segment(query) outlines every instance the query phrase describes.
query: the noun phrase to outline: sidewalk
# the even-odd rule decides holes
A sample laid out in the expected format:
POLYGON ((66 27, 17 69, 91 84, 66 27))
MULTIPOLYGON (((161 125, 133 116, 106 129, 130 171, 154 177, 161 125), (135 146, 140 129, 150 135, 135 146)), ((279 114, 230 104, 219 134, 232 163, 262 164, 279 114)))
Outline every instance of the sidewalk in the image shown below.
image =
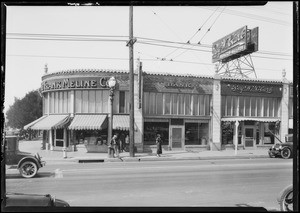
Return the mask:
POLYGON ((62 151, 41 150, 41 140, 35 141, 20 141, 19 148, 21 151, 33 153, 38 153, 47 164, 67 162, 69 163, 80 162, 123 162, 146 161, 159 161, 182 160, 203 160, 226 159, 239 159, 262 158, 268 158, 268 149, 246 150, 237 150, 237 154, 235 154, 235 150, 208 151, 200 151, 190 152, 182 150, 180 151, 163 151, 162 157, 157 157, 155 153, 135 153, 135 157, 130 157, 128 152, 120 153, 120 158, 108 158, 108 153, 88 153, 84 145, 78 145, 77 147, 78 151, 74 152, 67 152, 67 156, 65 159, 62 151))

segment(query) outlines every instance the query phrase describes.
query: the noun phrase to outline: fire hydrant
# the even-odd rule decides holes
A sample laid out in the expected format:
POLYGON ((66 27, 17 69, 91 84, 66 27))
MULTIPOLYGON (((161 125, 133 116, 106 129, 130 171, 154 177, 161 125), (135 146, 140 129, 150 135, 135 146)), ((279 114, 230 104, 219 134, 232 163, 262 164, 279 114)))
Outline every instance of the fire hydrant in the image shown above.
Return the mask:
POLYGON ((62 148, 63 154, 63 158, 67 158, 67 152, 66 147, 64 147, 62 148))

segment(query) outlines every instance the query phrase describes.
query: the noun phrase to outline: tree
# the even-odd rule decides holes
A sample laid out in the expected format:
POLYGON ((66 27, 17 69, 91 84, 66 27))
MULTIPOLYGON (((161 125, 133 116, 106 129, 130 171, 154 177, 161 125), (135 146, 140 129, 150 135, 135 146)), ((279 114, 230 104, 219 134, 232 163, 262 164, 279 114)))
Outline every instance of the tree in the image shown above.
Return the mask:
POLYGON ((8 121, 7 123, 9 127, 22 129, 25 125, 26 125, 42 116, 42 98, 39 93, 38 90, 33 90, 25 95, 25 97, 21 99, 15 98, 15 101, 13 105, 9 107, 8 112, 7 110, 6 115, 8 121))

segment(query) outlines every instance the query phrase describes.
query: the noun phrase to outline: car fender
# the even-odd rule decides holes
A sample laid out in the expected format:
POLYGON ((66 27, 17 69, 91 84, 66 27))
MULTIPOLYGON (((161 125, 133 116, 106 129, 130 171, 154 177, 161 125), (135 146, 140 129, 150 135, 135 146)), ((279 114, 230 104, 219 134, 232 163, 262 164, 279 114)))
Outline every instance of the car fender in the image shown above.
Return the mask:
POLYGON ((26 161, 30 161, 36 163, 36 164, 39 170, 40 167, 41 169, 41 164, 40 163, 35 157, 31 156, 27 156, 23 158, 22 158, 19 162, 17 166, 18 170, 19 169, 22 163, 26 161))

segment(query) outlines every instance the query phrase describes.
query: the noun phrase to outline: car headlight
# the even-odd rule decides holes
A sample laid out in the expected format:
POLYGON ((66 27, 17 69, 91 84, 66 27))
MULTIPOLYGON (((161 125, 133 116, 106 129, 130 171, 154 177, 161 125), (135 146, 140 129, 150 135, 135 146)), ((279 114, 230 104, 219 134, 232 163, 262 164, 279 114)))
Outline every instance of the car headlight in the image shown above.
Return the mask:
POLYGON ((280 144, 279 149, 282 149, 282 146, 280 144))

